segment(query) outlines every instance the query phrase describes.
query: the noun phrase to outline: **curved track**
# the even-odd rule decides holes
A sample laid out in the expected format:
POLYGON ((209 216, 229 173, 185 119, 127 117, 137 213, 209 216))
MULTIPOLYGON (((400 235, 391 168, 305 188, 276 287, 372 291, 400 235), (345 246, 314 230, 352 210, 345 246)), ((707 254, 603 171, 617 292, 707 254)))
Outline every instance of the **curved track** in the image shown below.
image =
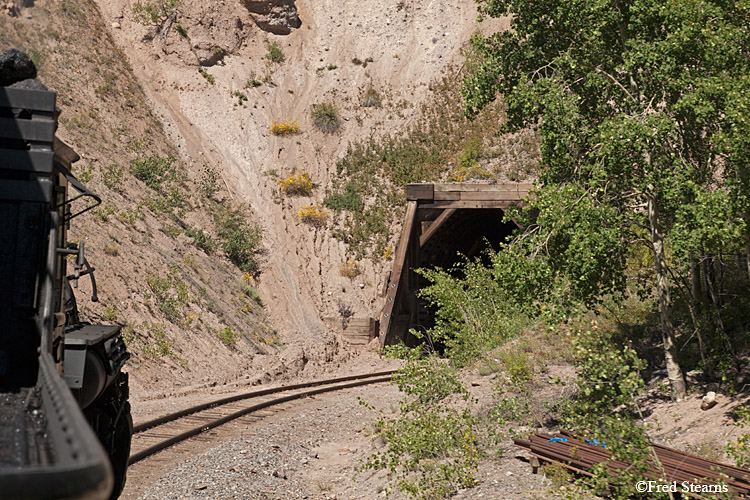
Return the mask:
POLYGON ((394 371, 386 371, 283 386, 255 391, 219 399, 192 407, 135 425, 132 445, 133 451, 128 460, 130 466, 168 447, 252 412, 275 405, 318 394, 376 383, 389 381, 394 371))

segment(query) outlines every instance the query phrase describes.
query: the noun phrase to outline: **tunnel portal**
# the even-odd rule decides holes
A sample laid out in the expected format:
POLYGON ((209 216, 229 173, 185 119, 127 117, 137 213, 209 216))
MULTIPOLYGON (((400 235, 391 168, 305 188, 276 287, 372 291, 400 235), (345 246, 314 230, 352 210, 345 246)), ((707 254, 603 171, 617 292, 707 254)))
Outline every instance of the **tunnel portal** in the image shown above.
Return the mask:
POLYGON ((407 188, 407 205, 402 232, 394 258, 393 266, 385 293, 385 303, 381 317, 379 335, 381 344, 391 344, 400 341, 410 342, 408 331, 412 328, 427 329, 434 325, 434 314, 424 301, 417 297, 417 290, 428 284, 425 279, 415 273, 413 269, 437 267, 449 270, 465 258, 481 258, 488 246, 496 251, 517 226, 513 223, 503 222, 504 211, 513 204, 522 203, 532 185, 517 183, 489 184, 410 184, 407 188))

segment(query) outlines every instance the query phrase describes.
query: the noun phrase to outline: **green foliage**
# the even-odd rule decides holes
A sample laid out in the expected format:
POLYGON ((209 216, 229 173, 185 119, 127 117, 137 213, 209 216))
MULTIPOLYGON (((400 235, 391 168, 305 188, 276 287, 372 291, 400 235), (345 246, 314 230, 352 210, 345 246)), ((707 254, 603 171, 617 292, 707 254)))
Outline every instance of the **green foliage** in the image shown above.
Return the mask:
POLYGON ((103 315, 103 319, 108 322, 112 322, 116 320, 119 313, 118 309, 115 305, 111 305, 106 307, 104 312, 103 315))
POLYGON ((161 24, 165 20, 173 15, 179 6, 180 0, 139 0, 134 3, 132 9, 133 17, 136 22, 145 26, 161 24))
POLYGON ((113 190, 122 191, 123 172, 123 168, 118 165, 113 163, 108 165, 102 169, 102 180, 105 185, 109 188, 113 190))
POLYGON ((418 413, 389 421, 379 421, 378 426, 380 434, 388 444, 387 450, 371 456, 363 468, 376 470, 387 469, 396 479, 396 488, 409 498, 428 500, 442 498, 460 489, 472 486, 477 482, 476 471, 479 456, 474 429, 474 421, 469 412, 441 407, 430 407, 418 413))
POLYGON ((313 125, 320 130, 326 133, 334 133, 339 130, 341 123, 337 107, 333 103, 326 102, 313 104, 311 108, 311 117, 313 121, 313 125))
POLYGON ((151 324, 154 340, 155 341, 144 346, 143 351, 145 355, 154 359, 165 356, 170 356, 173 354, 172 349, 172 344, 165 332, 165 325, 158 323, 160 324, 151 324))
POLYGON ((188 38, 188 32, 181 24, 177 23, 174 25, 175 29, 180 36, 184 38, 188 38))
POLYGON ((90 166, 82 169, 78 172, 76 172, 76 176, 79 181, 85 184, 90 183, 93 179, 93 170, 90 166))
POLYGON ((131 162, 130 172, 133 176, 142 181, 149 187, 153 189, 157 189, 167 180, 174 178, 175 172, 175 159, 170 156, 164 157, 154 153, 153 155, 135 160, 131 162))
POLYGON ((580 426, 583 421, 590 426, 596 427, 598 419, 615 407, 634 408, 638 397, 646 387, 640 374, 647 364, 641 360, 629 342, 618 339, 610 332, 593 325, 590 330, 576 332, 573 338, 573 344, 577 360, 579 396, 570 405, 574 415, 570 422, 570 426, 580 426))
POLYGON ((242 292, 244 296, 258 304, 263 304, 259 293, 253 285, 253 279, 251 274, 246 272, 242 277, 239 284, 242 292))
POLYGON ((183 230, 178 227, 169 225, 165 225, 160 228, 162 232, 166 234, 172 238, 177 238, 181 233, 182 235, 182 231, 183 230))
POLYGON ((482 155, 482 138, 477 136, 467 139, 464 143, 460 153, 458 156, 458 163, 459 167, 468 168, 473 167, 480 159, 482 155))
MULTIPOLYGON (((635 244, 648 244, 654 254, 655 273, 641 275, 645 297, 656 285, 669 370, 681 370, 676 360, 675 337, 682 329, 708 341, 698 346, 703 364, 710 364, 707 344, 733 356, 736 341, 748 346, 748 326, 730 321, 750 300, 746 287, 749 280, 750 165, 750 121, 740 109, 750 109, 750 62, 740 42, 750 35, 750 11, 745 2, 676 1, 666 4, 649 0, 637 0, 623 5, 604 2, 533 2, 529 0, 480 0, 481 15, 511 17, 512 29, 492 37, 472 36, 472 55, 463 91, 468 115, 473 115, 502 94, 507 104, 510 130, 530 126, 540 131, 543 166, 537 196, 529 205, 529 211, 540 214, 528 233, 535 252, 546 255, 553 270, 565 279, 570 296, 591 305, 608 293, 622 293, 627 279, 624 265, 635 244), (714 255, 735 255, 741 263, 730 259, 716 262, 714 255), (733 277, 719 284, 712 277, 718 272, 733 277), (678 297, 677 312, 683 316, 672 317, 671 301, 678 297)), ((682 392, 677 380, 673 389, 682 392)))
POLYGON ((244 105, 244 103, 248 101, 248 98, 246 94, 240 91, 236 90, 237 91, 232 92, 232 96, 237 98, 237 102, 236 105, 244 105))
POLYGON ((222 330, 218 330, 217 334, 220 340, 226 345, 230 347, 233 346, 242 335, 240 332, 235 332, 231 326, 227 326, 222 330))
MULTIPOLYGON (((434 355, 419 357, 410 354, 410 361, 393 376, 393 381, 404 394, 414 397, 413 401, 405 403, 407 409, 413 409, 422 406, 430 406, 442 401, 451 394, 465 393, 464 389, 458 380, 455 371, 443 360, 434 355)), ((413 353, 419 353, 415 349, 413 353)))
POLYGON ((262 236, 261 230, 258 226, 249 224, 241 211, 236 209, 223 208, 214 215, 220 244, 230 261, 243 271, 253 273, 258 270, 257 256, 262 236))
POLYGON ((380 417, 376 426, 380 436, 386 443, 386 448, 371 455, 361 468, 375 470, 387 469, 392 476, 393 486, 409 498, 424 500, 442 498, 458 490, 475 484, 477 464, 480 454, 476 428, 477 422, 468 409, 458 410, 445 404, 446 398, 453 394, 466 392, 447 365, 433 356, 419 360, 419 352, 400 349, 401 353, 411 358, 393 379, 408 396, 401 404, 399 417, 390 420, 380 417))
POLYGON ((271 42, 266 45, 267 50, 266 59, 270 62, 278 64, 284 61, 285 57, 283 51, 279 42, 271 42))
MULTIPOLYGON (((538 289, 535 285, 551 281, 544 275, 534 284, 534 273, 524 274, 524 270, 530 270, 531 266, 518 265, 506 268, 509 259, 506 253, 501 251, 492 256, 493 267, 486 267, 479 261, 465 262, 452 272, 439 269, 421 269, 416 271, 431 283, 419 291, 420 296, 436 307, 436 325, 427 332, 432 341, 445 345, 445 354, 456 364, 463 366, 481 357, 484 352, 517 335, 521 328, 531 323, 523 312, 531 309, 523 292, 513 288, 518 282, 523 282, 525 287, 534 287, 534 294, 538 289)), ((527 261, 519 259, 517 264, 523 264, 527 261)))
POLYGON ((467 120, 463 113, 461 97, 454 87, 453 79, 448 78, 432 86, 433 92, 431 102, 419 110, 420 119, 411 127, 402 132, 351 144, 345 156, 337 162, 337 175, 325 204, 333 209, 346 211, 338 220, 333 235, 344 241, 358 258, 368 253, 379 255, 386 249, 392 219, 400 219, 404 198, 403 191, 407 183, 436 181, 448 170, 467 138, 479 135, 497 124, 505 116, 501 105, 491 106, 473 121, 467 120), (367 204, 358 202, 367 199, 367 204))
POLYGON ((519 350, 511 350, 509 351, 501 351, 498 355, 503 363, 506 373, 514 385, 519 386, 531 380, 533 373, 533 366, 530 357, 526 352, 519 350))
MULTIPOLYGON (((746 432, 735 440, 728 443, 725 448, 726 453, 735 460, 736 466, 745 468, 750 462, 750 434, 746 432)), ((740 406, 735 410, 736 416, 735 421, 735 425, 743 428, 750 425, 750 408, 744 406, 740 406)))
POLYGON ((108 205, 104 205, 91 211, 101 222, 108 222, 110 217, 116 213, 116 209, 113 207, 108 205))
POLYGON ((185 230, 185 234, 189 237, 193 239, 193 244, 208 255, 212 255, 216 248, 216 243, 209 233, 208 233, 202 229, 187 227, 185 230))
POLYGON ((256 78, 254 71, 251 75, 251 77, 247 80, 244 86, 245 89, 249 89, 261 86, 262 82, 256 78))
POLYGON ((342 190, 335 192, 329 192, 322 203, 329 208, 336 211, 346 210, 352 212, 361 212, 364 206, 362 198, 357 190, 357 184, 350 182, 344 186, 342 190))
POLYGON ((170 322, 175 323, 181 320, 183 308, 189 303, 189 290, 188 285, 179 277, 179 268, 173 266, 166 277, 152 276, 147 277, 147 283, 152 293, 158 308, 170 322))
POLYGON ((573 340, 578 371, 576 382, 578 391, 572 399, 564 402, 561 409, 561 426, 576 433, 605 443, 613 458, 633 464, 613 478, 605 466, 595 467, 593 481, 587 484, 597 492, 612 486, 612 498, 623 500, 636 496, 635 484, 639 481, 648 480, 647 468, 651 466, 652 451, 645 427, 640 420, 642 416, 638 401, 646 386, 640 374, 647 364, 637 354, 628 341, 617 337, 611 331, 600 329, 594 321, 589 329, 575 332, 573 340))
POLYGON ((205 68, 201 66, 201 67, 198 68, 198 71, 201 75, 209 84, 214 85, 215 83, 215 78, 213 75, 209 74, 205 68))
POLYGON ((205 166, 200 180, 199 189, 202 195, 211 200, 220 189, 220 182, 221 178, 219 172, 214 168, 209 166, 205 166))

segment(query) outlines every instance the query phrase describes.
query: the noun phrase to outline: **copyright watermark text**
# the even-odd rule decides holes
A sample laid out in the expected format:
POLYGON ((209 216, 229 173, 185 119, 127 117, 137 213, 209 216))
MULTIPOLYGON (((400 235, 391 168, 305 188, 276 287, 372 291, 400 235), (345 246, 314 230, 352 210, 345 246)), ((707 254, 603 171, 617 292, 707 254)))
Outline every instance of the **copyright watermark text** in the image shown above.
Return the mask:
POLYGON ((675 481, 671 482, 649 481, 641 481, 636 484, 636 490, 641 493, 656 493, 660 492, 665 493, 670 492, 674 493, 678 492, 685 493, 727 493, 728 489, 727 485, 708 484, 699 484, 686 481, 679 482, 675 481))

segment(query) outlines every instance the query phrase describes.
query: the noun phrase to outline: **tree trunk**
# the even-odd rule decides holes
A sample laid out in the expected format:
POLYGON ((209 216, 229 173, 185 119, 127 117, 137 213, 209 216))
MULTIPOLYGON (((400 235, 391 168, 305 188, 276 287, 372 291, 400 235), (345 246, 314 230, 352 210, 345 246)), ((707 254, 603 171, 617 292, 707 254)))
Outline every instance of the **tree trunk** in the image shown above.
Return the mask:
POLYGON ((690 261, 691 277, 691 287, 692 301, 699 314, 701 310, 702 298, 703 296, 701 282, 701 274, 698 262, 694 255, 691 255, 690 261))
POLYGON ((686 392, 686 384, 682 370, 678 362, 675 341, 674 327, 672 319, 672 304, 669 286, 669 282, 660 217, 654 194, 646 194, 648 215, 651 233, 657 282, 657 291, 661 325, 667 372, 674 398, 683 398, 686 392))

